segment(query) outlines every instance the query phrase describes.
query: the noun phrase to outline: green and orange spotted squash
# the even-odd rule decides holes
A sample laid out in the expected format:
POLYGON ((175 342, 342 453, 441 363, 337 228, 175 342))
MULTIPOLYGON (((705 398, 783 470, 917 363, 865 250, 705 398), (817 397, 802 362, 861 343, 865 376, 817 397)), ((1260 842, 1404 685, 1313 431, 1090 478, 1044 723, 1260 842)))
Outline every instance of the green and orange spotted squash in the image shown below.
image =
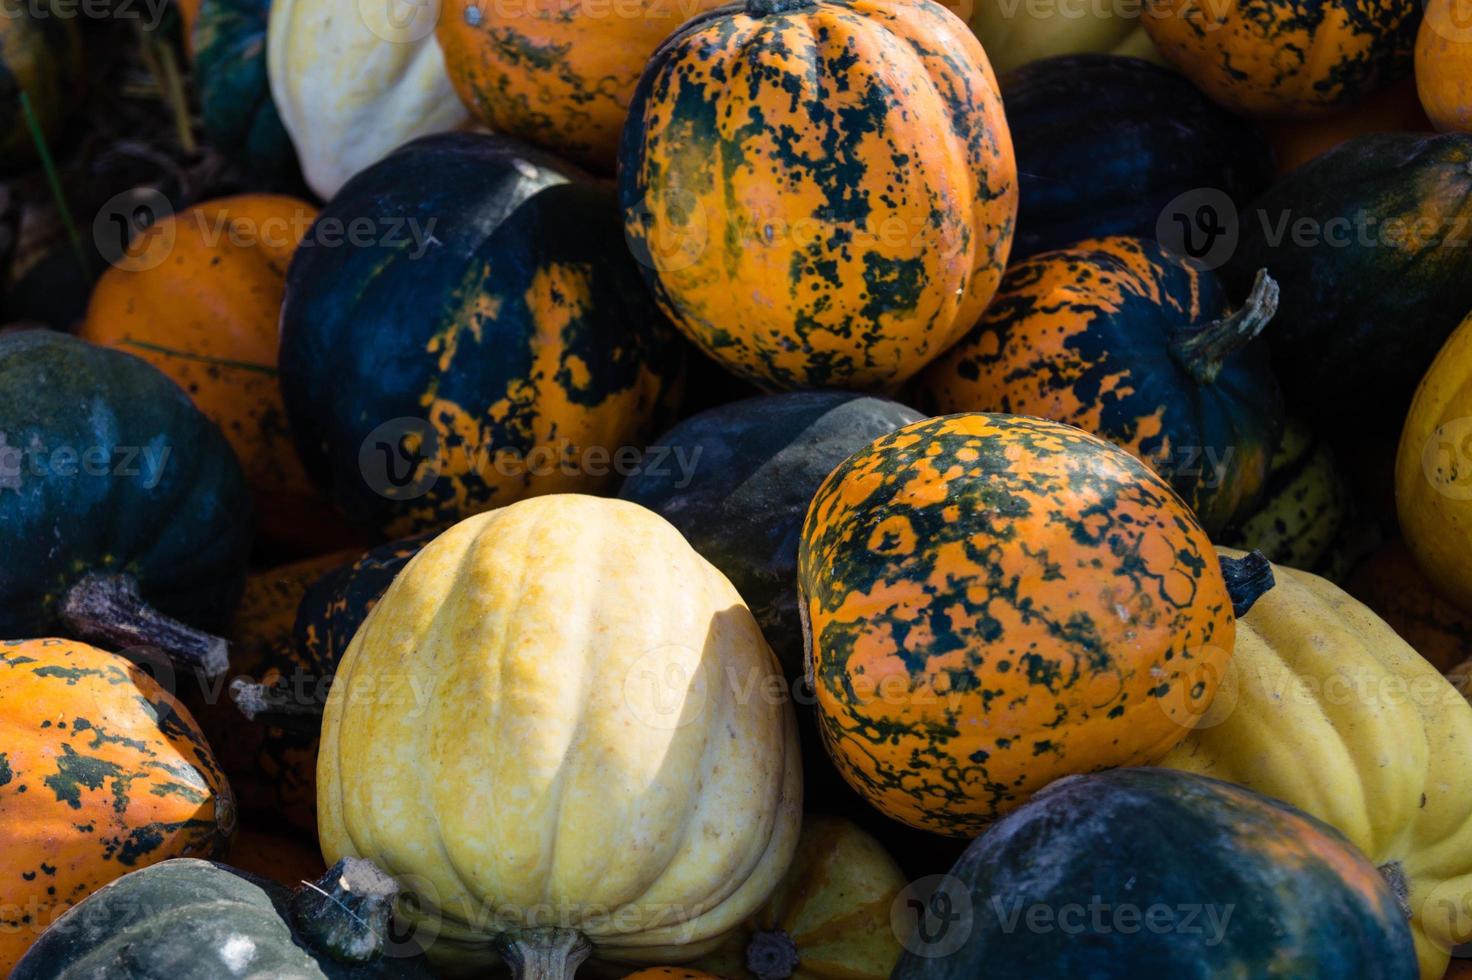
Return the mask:
POLYGON ((21 955, 61 913, 107 883, 135 869, 180 856, 223 858, 236 825, 232 791, 191 715, 143 669, 121 657, 83 644, 60 639, 0 640, 0 974, 7 975, 21 955))
MULTIPOLYGON (((889 816, 919 828, 971 836, 1060 776, 1153 761, 1178 743, 1211 700, 1230 657, 1235 631, 1234 598, 1209 538, 1168 484, 1132 455, 1072 426, 1030 417, 975 413, 918 421, 876 441, 830 473, 809 509, 800 545, 798 578, 809 646, 808 665, 823 739, 840 770, 859 793, 889 816)), ((1247 606, 1260 582, 1247 582, 1238 598, 1247 606)))
POLYGON ((692 340, 731 371, 771 389, 815 386, 876 390, 905 380, 967 330, 995 292, 1010 250, 1017 205, 1016 171, 1008 128, 988 58, 963 21, 932 0, 747 0, 692 18, 667 39, 650 59, 634 95, 620 149, 619 178, 626 234, 661 305, 692 340))

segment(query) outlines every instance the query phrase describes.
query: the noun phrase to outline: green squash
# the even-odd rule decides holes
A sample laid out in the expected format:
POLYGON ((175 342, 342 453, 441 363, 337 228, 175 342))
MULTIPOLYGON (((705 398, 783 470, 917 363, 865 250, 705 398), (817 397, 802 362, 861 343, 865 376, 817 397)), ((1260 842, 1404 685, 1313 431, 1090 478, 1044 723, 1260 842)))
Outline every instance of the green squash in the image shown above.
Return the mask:
POLYGON ((0 18, 0 173, 11 173, 37 162, 38 156, 33 137, 27 125, 19 100, 21 93, 27 94, 46 141, 54 144, 68 118, 80 103, 85 79, 84 53, 75 11, 61 0, 33 0, 8 6, 0 18))
POLYGON ((126 875, 105 886, 58 918, 35 942, 11 974, 11 980, 216 980, 225 976, 283 980, 430 980, 416 944, 395 942, 390 933, 392 907, 399 890, 394 880, 366 860, 349 857, 339 862, 316 883, 306 883, 294 894, 277 883, 222 864, 194 859, 172 859, 126 875))
POLYGON ((144 644, 168 651, 178 663, 218 674, 225 667, 225 642, 200 631, 219 632, 227 624, 242 587, 251 541, 250 498, 239 464, 219 429, 196 409, 185 392, 144 360, 43 329, 0 334, 0 556, 0 637, 72 636, 118 649, 144 644))
POLYGON ((1357 978, 1361 980, 1416 980, 1418 967, 1407 920, 1396 895, 1368 859, 1332 828, 1288 805, 1226 782, 1164 769, 1118 769, 1058 781, 978 837, 933 896, 891 980, 973 980, 978 977, 1087 977, 1097 980, 1151 977, 1191 980, 1215 978, 1357 978), (970 913, 965 929, 956 926, 962 910, 970 913))

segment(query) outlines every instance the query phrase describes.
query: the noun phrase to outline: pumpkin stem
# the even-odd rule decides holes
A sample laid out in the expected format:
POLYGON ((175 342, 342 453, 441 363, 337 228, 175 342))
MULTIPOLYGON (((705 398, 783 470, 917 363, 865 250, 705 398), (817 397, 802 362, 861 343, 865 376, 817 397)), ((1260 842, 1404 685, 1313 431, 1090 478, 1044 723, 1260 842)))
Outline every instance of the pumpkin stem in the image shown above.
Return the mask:
POLYGON ((210 677, 217 677, 229 667, 228 646, 224 639, 192 628, 157 611, 142 599, 132 575, 93 573, 86 575, 65 593, 60 604, 60 616, 65 625, 80 638, 125 650, 129 647, 147 646, 162 650, 177 668, 197 668, 210 677))
POLYGON ((796 945, 788 933, 781 930, 763 930, 755 933, 747 944, 745 958, 747 968, 760 980, 787 980, 798 966, 800 958, 796 945))
POLYGON ((1381 866, 1377 869, 1389 886, 1397 902, 1398 907, 1407 920, 1411 919, 1413 914, 1409 901, 1409 881, 1401 863, 1397 861, 1391 861, 1381 866))
POLYGON ((591 945, 581 933, 573 930, 545 927, 514 934, 503 934, 495 940, 495 947, 511 970, 513 980, 571 980, 577 968, 591 954, 591 945))
POLYGON ((1262 595, 1276 585, 1272 565, 1261 551, 1253 550, 1239 559, 1221 555, 1219 560, 1233 606, 1234 615, 1239 618, 1245 615, 1262 595))
POLYGON ((314 949, 344 963, 361 964, 373 962, 383 955, 388 936, 394 902, 400 891, 398 883, 370 861, 350 856, 340 860, 316 883, 305 883, 290 899, 290 911, 293 923, 301 938, 314 949))
POLYGON ((745 11, 750 17, 762 17, 816 6, 814 0, 746 0, 745 11))
POLYGON ((306 701, 291 698, 290 691, 277 686, 262 683, 241 675, 230 682, 229 695, 236 707, 247 720, 272 726, 286 731, 308 735, 320 734, 325 705, 314 699, 306 701))
POLYGON ((1197 329, 1178 332, 1170 341, 1170 349, 1173 357, 1199 385, 1213 384, 1226 358, 1244 347, 1261 332, 1277 312, 1279 296, 1279 286, 1268 274, 1266 269, 1259 269, 1245 304, 1236 312, 1197 329))

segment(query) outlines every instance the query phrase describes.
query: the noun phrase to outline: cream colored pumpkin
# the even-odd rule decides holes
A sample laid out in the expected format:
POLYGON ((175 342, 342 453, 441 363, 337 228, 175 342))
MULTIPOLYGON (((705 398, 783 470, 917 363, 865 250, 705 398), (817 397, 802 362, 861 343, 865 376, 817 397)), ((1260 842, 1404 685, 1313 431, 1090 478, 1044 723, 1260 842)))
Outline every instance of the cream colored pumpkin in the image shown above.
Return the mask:
POLYGON ((428 952, 442 968, 472 969, 503 955, 530 974, 565 976, 587 952, 617 962, 679 962, 705 953, 762 904, 788 868, 800 829, 801 775, 793 712, 778 664, 737 591, 662 518, 631 502, 577 495, 547 495, 469 518, 440 535, 406 566, 364 623, 347 650, 325 711, 318 771, 318 825, 328 863, 348 854, 370 858, 402 881, 417 897, 410 919, 439 933, 428 952))
POLYGON ((1423 979, 1441 978, 1453 946, 1472 938, 1472 709, 1450 684, 1373 613, 1330 582, 1301 571, 1275 565, 1276 583, 1238 623, 1232 666, 1196 730, 1159 764, 1234 782, 1288 802, 1339 829, 1405 892, 1423 979))
POLYGON ((400 145, 419 136, 462 128, 470 118, 453 90, 433 28, 439 4, 400 3, 393 0, 273 0, 267 33, 267 67, 272 96, 282 121, 295 146, 307 184, 321 197, 329 200, 346 181, 400 145))
POLYGON ((1035 60, 1060 55, 1083 53, 1110 53, 1134 56, 1165 64, 1143 27, 1142 19, 1099 0, 948 0, 945 5, 965 18, 984 47, 995 71, 1000 75, 1035 60))

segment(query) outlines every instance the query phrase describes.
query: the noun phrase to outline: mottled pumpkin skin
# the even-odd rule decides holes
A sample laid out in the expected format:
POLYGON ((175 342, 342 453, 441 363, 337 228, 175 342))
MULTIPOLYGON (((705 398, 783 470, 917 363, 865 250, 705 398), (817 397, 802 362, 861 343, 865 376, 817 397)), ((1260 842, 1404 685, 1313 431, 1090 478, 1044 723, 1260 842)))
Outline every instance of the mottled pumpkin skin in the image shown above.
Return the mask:
POLYGON ((24 3, 9 9, 0 21, 0 173, 14 172, 38 161, 38 153, 18 99, 25 91, 47 140, 54 143, 85 90, 84 52, 74 8, 69 8, 59 0, 42 0, 38 3, 24 3))
POLYGON ((554 3, 496 3, 483 0, 446 0, 435 28, 454 89, 475 118, 491 130, 529 142, 597 171, 613 173, 619 138, 641 72, 656 47, 687 18, 720 5, 723 0, 634 0, 613 6, 593 0, 554 3))
POLYGON ((0 334, 0 555, 25 557, 0 563, 0 636, 19 637, 64 634, 57 607, 66 590, 90 572, 124 572, 136 578, 143 598, 162 612, 205 630, 223 629, 241 592, 251 540, 250 499, 243 475, 227 441, 178 386, 142 359, 43 329, 0 334), (60 451, 69 448, 75 453, 68 464, 60 451))
POLYGON ((1155 238, 1160 222, 1171 220, 1166 207, 1190 191, 1217 190, 1241 206, 1265 190, 1273 174, 1273 155, 1263 134, 1253 125, 1215 105, 1179 74, 1138 58, 1104 54, 1081 54, 1037 61, 999 78, 1018 167, 1019 206, 1012 261, 1044 251, 1071 246, 1086 239, 1118 234, 1155 238))
MULTIPOLYGON (((929 959, 908 951, 893 974, 894 980, 970 980, 982 976, 1127 978, 1154 977, 1201 980, 1229 977, 1273 978, 1354 977, 1366 980, 1415 980, 1417 969, 1409 928, 1392 892, 1371 863, 1333 828, 1279 801, 1215 779, 1154 768, 1117 770, 1061 781, 976 840, 950 874, 969 892, 972 919, 965 940, 954 953, 929 959), (1030 910, 1039 905, 1047 909, 1046 928, 1028 927, 1030 910)), ((932 902, 932 917, 946 910, 940 902, 932 902)))
POLYGON ((295 151, 273 102, 267 74, 266 39, 271 0, 204 0, 188 28, 195 79, 199 94, 204 133, 215 147, 275 187, 300 182, 295 151))
POLYGON ((58 915, 106 883, 134 869, 176 856, 223 857, 235 828, 235 810, 229 786, 189 712, 142 669, 118 656, 86 645, 58 639, 0 640, 0 973, 8 973, 25 950, 58 915))
POLYGON ((983 410, 1037 416, 1074 425, 1124 447, 1169 480, 1211 534, 1221 530, 1256 503, 1283 426, 1281 399, 1264 344, 1253 342, 1226 358, 1211 384, 1198 382, 1170 346, 1174 337, 1204 328, 1229 314, 1227 296, 1214 275, 1197 269, 1148 239, 1114 237, 1079 243, 1076 247, 1038 255, 1009 269, 996 299, 963 340, 930 366, 917 382, 916 403, 936 414, 983 410))
POLYGON ((882 438, 835 469, 816 496, 806 519, 799 555, 799 587, 810 629, 811 671, 825 744, 851 785, 887 815, 918 827, 952 835, 972 835, 1059 776, 1152 761, 1175 745, 1209 702, 1230 657, 1235 623, 1218 560, 1208 538, 1167 484, 1134 457, 1076 428, 1035 418, 977 413, 929 419, 882 438))
POLYGON ((628 239, 662 307, 697 345, 734 372, 770 388, 813 386, 878 389, 907 379, 969 327, 996 290, 1010 247, 1018 197, 1012 147, 987 55, 962 21, 930 0, 891 5, 872 0, 752 0, 694 18, 659 46, 639 82, 620 150, 620 193, 628 239))
POLYGON ((259 529, 271 543, 303 553, 341 545, 350 538, 308 477, 292 445, 277 375, 278 327, 288 264, 318 211, 305 201, 278 195, 249 195, 221 199, 192 207, 152 225, 129 247, 130 260, 108 267, 95 287, 80 334, 85 339, 139 356, 172 378, 225 434, 241 463, 253 493, 259 529))
POLYGON ((1399 427, 1414 388, 1444 342, 1472 306, 1472 135, 1387 133, 1352 138, 1281 179, 1240 215, 1240 238, 1230 261, 1220 270, 1233 295, 1244 295, 1257 269, 1267 268, 1282 287, 1279 311, 1266 335, 1290 406, 1329 433, 1353 424, 1364 428, 1355 441, 1399 427))
POLYGON ((1387 622, 1410 646, 1445 674, 1472 656, 1472 615, 1440 596, 1403 541, 1397 538, 1386 542, 1354 570, 1345 589, 1387 622))
POLYGON ((1288 0, 1163 0, 1144 15, 1144 25, 1162 55, 1216 102, 1232 110, 1258 117, 1311 118, 1355 102, 1408 73, 1420 10, 1416 0, 1326 0, 1309 4, 1288 0))
POLYGON ((304 461, 352 520, 394 538, 445 526, 459 518, 540 493, 611 490, 618 477, 609 459, 624 447, 642 447, 678 391, 686 348, 650 301, 622 239, 611 187, 583 177, 559 161, 506 138, 449 133, 412 142, 352 179, 322 212, 318 225, 369 220, 379 233, 370 241, 299 250, 290 268, 282 316, 281 368, 286 407, 304 461), (365 458, 389 479, 373 482, 365 458))

